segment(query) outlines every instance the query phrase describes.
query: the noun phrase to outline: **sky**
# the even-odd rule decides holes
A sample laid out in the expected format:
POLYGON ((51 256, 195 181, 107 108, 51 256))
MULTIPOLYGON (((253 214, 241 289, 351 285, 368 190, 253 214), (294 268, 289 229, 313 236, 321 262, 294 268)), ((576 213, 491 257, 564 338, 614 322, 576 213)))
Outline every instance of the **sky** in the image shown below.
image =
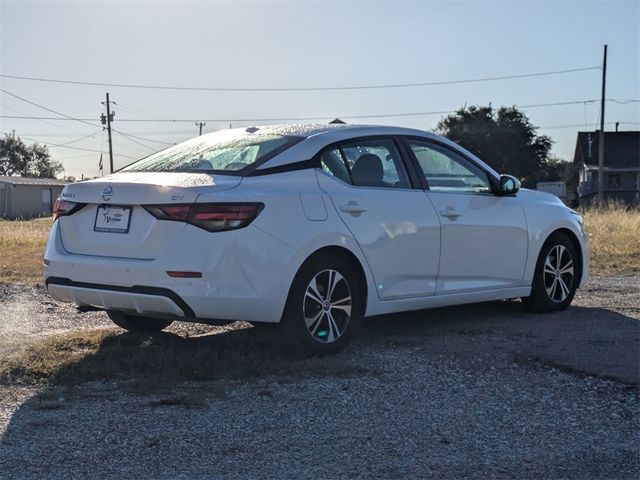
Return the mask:
POLYGON ((99 121, 107 91, 115 105, 113 148, 116 169, 164 147, 197 136, 195 120, 206 121, 203 131, 263 124, 300 122, 262 119, 315 118, 304 122, 326 122, 338 116, 350 123, 397 125, 432 130, 444 115, 427 113, 453 111, 465 105, 522 106, 567 102, 575 104, 523 108, 534 125, 554 140, 553 153, 563 159, 572 160, 577 131, 594 130, 598 121, 603 46, 608 43, 606 129, 640 130, 640 1, 420 1, 317 2, 110 1, 42 2, 0 0, 0 75, 98 83, 187 87, 269 89, 347 87, 455 81, 599 67, 595 69, 549 75, 478 82, 391 88, 278 91, 216 91, 176 90, 69 84, 0 77, 0 116, 20 116, 62 118, 58 113, 85 121, 0 118, 0 132, 14 131, 27 142, 47 143, 53 157, 63 163, 66 176, 97 176, 101 150, 107 165, 107 142, 99 121), (57 112, 52 113, 24 100, 57 112))

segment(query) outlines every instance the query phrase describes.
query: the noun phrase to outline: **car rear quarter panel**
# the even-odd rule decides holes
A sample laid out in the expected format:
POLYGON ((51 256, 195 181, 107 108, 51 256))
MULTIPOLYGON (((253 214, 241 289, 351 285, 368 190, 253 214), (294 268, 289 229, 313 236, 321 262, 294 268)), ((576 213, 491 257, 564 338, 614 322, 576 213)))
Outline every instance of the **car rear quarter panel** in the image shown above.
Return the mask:
MULTIPOLYGON (((374 283, 367 263, 359 246, 337 213, 329 197, 319 189, 315 171, 310 169, 251 177, 245 177, 237 188, 222 192, 217 192, 211 196, 201 195, 197 202, 218 201, 256 201, 265 203, 265 207, 251 225, 295 251, 296 254, 287 258, 287 263, 282 267, 281 285, 277 290, 277 301, 284 307, 292 281, 304 261, 315 252, 325 247, 338 247, 346 249, 357 258, 365 272, 367 291, 375 291, 374 283)), ((249 248, 260 250, 261 245, 253 245, 249 248)), ((367 302, 375 301, 370 294, 367 302)))

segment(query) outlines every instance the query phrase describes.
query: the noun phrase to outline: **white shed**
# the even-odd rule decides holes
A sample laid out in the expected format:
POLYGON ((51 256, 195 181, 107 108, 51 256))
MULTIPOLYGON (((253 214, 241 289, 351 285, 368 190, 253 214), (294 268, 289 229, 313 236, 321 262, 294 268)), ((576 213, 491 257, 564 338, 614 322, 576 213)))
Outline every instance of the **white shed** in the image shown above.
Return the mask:
POLYGON ((52 208, 56 198, 60 195, 61 191, 68 182, 60 180, 44 178, 34 178, 11 176, 0 176, 0 218, 31 218, 41 216, 48 216, 52 214, 52 208))

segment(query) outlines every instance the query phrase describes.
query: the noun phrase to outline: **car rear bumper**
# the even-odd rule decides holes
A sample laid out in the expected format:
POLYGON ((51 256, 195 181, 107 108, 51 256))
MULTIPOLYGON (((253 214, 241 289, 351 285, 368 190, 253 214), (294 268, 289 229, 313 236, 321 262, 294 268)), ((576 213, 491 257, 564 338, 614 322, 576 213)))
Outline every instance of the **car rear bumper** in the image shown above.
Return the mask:
POLYGON ((216 235, 207 238, 208 243, 188 248, 183 247, 161 259, 143 260, 70 254, 64 248, 55 223, 45 251, 45 284, 50 295, 57 300, 108 310, 121 310, 143 315, 195 321, 227 321, 276 322, 280 321, 290 286, 298 266, 302 261, 300 254, 291 247, 250 226, 231 235, 216 235), (200 271, 203 278, 172 278, 166 271, 200 271))
POLYGON ((170 289, 139 286, 129 287, 123 287, 76 282, 68 279, 57 277, 48 277, 46 281, 46 286, 50 295, 59 300, 71 302, 78 305, 91 306, 100 308, 133 312, 143 315, 153 315, 164 314, 179 317, 184 317, 195 319, 195 314, 182 298, 170 289))

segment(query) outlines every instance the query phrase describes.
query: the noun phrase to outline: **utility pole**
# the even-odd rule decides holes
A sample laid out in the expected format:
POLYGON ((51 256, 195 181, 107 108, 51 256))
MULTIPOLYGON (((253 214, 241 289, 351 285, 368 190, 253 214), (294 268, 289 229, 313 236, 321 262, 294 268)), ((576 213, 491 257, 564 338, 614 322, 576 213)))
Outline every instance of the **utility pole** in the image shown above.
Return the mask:
POLYGON ((106 93, 106 102, 102 102, 103 105, 106 105, 107 113, 106 118, 104 114, 101 115, 101 121, 102 125, 107 125, 108 135, 109 152, 110 166, 110 173, 113 173, 114 169, 113 159, 112 144, 112 140, 111 123, 113 120, 115 112, 110 112, 110 106, 109 93, 106 93))
POLYGON ((202 133, 202 129, 206 124, 206 122, 196 122, 195 125, 199 127, 199 134, 201 137, 202 133))
POLYGON ((604 124, 605 126, 605 98, 606 80, 607 58, 607 45, 604 45, 604 52, 602 72, 602 84, 601 101, 600 122, 600 126, 598 150, 598 201, 601 205, 604 199, 604 163, 605 141, 604 124))

